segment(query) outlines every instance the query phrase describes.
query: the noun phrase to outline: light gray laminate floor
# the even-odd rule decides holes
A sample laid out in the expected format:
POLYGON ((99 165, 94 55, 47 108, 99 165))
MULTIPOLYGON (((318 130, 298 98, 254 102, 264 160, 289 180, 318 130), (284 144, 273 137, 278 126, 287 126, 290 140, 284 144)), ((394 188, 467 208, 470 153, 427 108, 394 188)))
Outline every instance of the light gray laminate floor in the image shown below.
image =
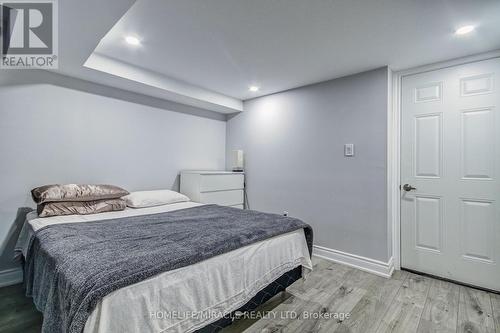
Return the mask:
MULTIPOLYGON (((266 314, 267 318, 255 319, 240 319, 222 331, 223 333, 244 332, 248 333, 295 332, 377 332, 477 332, 500 333, 500 295, 490 293, 398 270, 390 280, 341 265, 314 258, 314 270, 305 281, 299 280, 282 293, 260 307, 254 315, 258 318, 266 314), (314 315, 321 313, 335 318, 305 319, 303 313, 314 315), (350 318, 342 320, 334 315, 340 313, 349 314, 350 318)), ((21 285, 0 288, 0 333, 40 332, 41 316, 35 309, 30 299, 24 296, 21 285)))
POLYGON ((299 280, 288 288, 285 295, 279 295, 261 307, 261 317, 269 311, 268 317, 257 320, 247 319, 236 321, 229 327, 223 330, 224 333, 241 332, 249 333, 294 332, 402 332, 406 333, 417 332, 477 332, 500 333, 500 295, 486 292, 431 278, 418 275, 404 271, 396 271, 391 279, 384 278, 342 265, 320 259, 314 258, 314 270, 305 281, 299 280), (334 319, 305 319, 301 317, 303 313, 311 314, 311 312, 329 313, 334 319), (350 313, 350 318, 343 320, 335 317, 335 313, 350 313), (297 318, 291 318, 290 313, 296 314, 297 318))

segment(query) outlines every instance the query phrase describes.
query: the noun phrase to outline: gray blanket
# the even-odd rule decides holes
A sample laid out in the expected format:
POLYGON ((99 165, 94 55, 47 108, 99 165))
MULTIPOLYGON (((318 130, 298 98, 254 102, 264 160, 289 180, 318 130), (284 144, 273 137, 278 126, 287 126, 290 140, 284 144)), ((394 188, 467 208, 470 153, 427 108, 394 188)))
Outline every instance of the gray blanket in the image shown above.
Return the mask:
POLYGON ((33 297, 36 306, 44 315, 42 332, 82 332, 87 319, 100 300, 108 294, 116 290, 149 278, 157 274, 193 264, 256 242, 299 229, 304 228, 310 253, 312 249, 312 228, 298 219, 271 214, 214 205, 207 205, 164 213, 130 217, 94 222, 61 224, 48 226, 38 230, 31 239, 24 268, 27 295, 33 297))

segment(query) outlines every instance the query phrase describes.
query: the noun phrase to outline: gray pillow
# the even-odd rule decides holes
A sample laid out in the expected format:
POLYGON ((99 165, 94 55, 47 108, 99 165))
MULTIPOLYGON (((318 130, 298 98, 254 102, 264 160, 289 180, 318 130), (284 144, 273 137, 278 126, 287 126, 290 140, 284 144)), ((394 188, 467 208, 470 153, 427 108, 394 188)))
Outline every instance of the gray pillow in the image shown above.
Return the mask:
POLYGON ((83 215, 100 213, 114 211, 120 211, 126 209, 126 204, 124 200, 120 199, 107 199, 103 200, 78 202, 49 202, 38 205, 37 211, 39 217, 44 217, 68 215, 83 215))
POLYGON ((129 194, 129 192, 119 187, 112 185, 101 185, 79 184, 57 184, 53 185, 47 185, 35 188, 31 192, 33 200, 39 205, 48 202, 64 202, 87 201, 91 201, 107 199, 115 199, 129 194))

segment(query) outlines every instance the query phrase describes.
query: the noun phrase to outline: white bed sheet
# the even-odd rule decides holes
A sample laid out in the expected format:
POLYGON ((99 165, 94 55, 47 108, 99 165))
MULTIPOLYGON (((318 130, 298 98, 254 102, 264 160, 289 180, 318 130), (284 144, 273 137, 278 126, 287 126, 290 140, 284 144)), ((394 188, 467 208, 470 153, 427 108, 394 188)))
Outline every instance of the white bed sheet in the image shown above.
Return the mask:
MULTIPOLYGON (((250 300, 255 294, 287 271, 299 266, 305 268, 305 272, 313 270, 303 230, 301 229, 244 247, 189 266, 159 274, 151 278, 118 290, 108 295, 101 300, 87 321, 84 333, 141 332, 191 332, 219 319, 219 316, 235 310, 250 300)), ((35 231, 47 225, 62 223, 79 223, 123 217, 152 214, 177 210, 202 205, 194 202, 185 202, 168 205, 81 216, 77 215, 43 218, 38 218, 36 213, 30 213, 17 244, 25 256, 30 235, 35 231)))

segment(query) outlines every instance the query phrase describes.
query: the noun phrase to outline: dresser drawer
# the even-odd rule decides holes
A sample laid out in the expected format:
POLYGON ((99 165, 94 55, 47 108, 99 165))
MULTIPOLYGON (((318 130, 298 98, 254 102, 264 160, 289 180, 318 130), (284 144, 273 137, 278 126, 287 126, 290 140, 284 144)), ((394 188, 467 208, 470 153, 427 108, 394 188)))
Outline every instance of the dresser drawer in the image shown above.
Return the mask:
POLYGON ((230 190, 243 189, 244 185, 244 174, 228 174, 224 175, 218 174, 213 175, 201 175, 200 192, 206 192, 226 190, 230 190))
POLYGON ((231 190, 227 191, 206 192, 200 193, 200 203, 208 203, 221 205, 228 206, 243 204, 243 190, 231 190))

